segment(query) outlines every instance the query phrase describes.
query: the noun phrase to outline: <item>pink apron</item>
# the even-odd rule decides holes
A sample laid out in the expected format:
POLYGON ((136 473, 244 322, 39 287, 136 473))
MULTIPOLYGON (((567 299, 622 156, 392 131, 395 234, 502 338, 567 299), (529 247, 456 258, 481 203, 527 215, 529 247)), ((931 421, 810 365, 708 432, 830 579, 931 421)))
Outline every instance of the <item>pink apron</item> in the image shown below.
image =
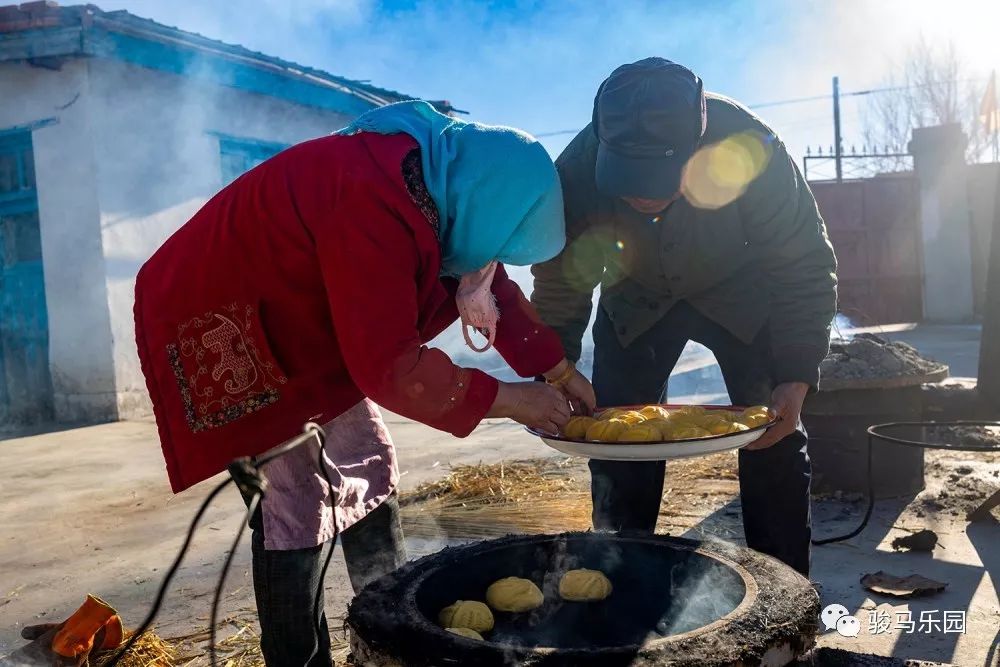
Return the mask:
POLYGON ((381 504, 398 485, 399 475, 395 451, 391 438, 378 408, 372 401, 366 399, 322 427, 326 433, 325 456, 329 475, 334 485, 339 486, 337 507, 332 507, 328 485, 317 467, 318 450, 314 443, 307 443, 276 459, 265 467, 264 473, 269 482, 269 490, 262 503, 262 512, 266 550, 289 550, 313 547, 332 539, 334 516, 339 531, 344 531, 381 504))

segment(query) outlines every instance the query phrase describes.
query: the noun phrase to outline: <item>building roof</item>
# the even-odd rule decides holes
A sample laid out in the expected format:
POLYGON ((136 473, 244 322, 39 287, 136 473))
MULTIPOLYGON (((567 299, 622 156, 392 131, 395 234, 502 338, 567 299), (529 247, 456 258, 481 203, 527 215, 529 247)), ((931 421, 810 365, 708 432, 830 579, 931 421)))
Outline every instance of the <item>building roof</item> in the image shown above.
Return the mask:
MULTIPOLYGON (((357 114, 371 108, 395 102, 416 99, 412 96, 302 65, 136 16, 124 10, 106 12, 93 5, 60 6, 55 2, 41 0, 18 5, 0 6, 0 62, 23 61, 43 67, 59 67, 64 60, 75 57, 106 57, 187 76, 210 79, 217 83, 349 114, 357 114)), ((447 113, 463 113, 446 101, 432 101, 440 110, 447 113)))

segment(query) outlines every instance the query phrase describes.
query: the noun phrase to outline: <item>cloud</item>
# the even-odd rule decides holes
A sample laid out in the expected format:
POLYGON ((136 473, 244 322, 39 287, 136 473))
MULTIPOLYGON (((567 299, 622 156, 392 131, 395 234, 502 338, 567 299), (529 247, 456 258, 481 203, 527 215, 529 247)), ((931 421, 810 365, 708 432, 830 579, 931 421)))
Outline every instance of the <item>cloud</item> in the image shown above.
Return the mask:
MULTIPOLYGON (((471 3, 458 0, 235 0, 225 3, 110 0, 103 8, 126 8, 135 13, 339 74, 423 97, 449 99, 483 121, 516 125, 534 133, 583 127, 589 120, 593 96, 599 83, 617 64, 658 54, 688 64, 704 78, 707 87, 750 104, 830 93, 832 76, 839 75, 846 91, 876 86, 922 31, 932 40, 955 40, 972 61, 1000 66, 1000 41, 990 35, 1000 4, 958 0, 943 4, 932 0, 888 0, 849 2, 778 0, 764 3, 715 0, 683 2, 584 0, 471 3)), ((812 103, 762 109, 761 114, 783 135, 795 154, 809 144, 832 143, 832 116, 829 99, 812 103)), ((844 101, 845 132, 848 142, 860 137, 860 97, 844 101)), ((545 139, 545 145, 556 154, 573 136, 569 134, 545 139)))

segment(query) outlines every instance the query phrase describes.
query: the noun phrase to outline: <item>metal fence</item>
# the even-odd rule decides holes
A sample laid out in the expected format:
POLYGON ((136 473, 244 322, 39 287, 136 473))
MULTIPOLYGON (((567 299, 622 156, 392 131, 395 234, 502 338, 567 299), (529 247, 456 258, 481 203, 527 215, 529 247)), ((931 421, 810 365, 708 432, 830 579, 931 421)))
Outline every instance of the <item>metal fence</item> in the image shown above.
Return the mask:
POLYGON ((922 273, 922 260, 919 206, 919 183, 913 175, 893 175, 874 178, 846 180, 839 183, 833 180, 810 182, 838 259, 839 295, 839 310, 854 323, 863 326, 923 320, 922 273))
POLYGON ((862 179, 880 175, 913 171, 913 155, 899 148, 890 146, 878 147, 863 146, 859 152, 854 145, 849 149, 843 148, 838 155, 833 147, 809 146, 803 159, 803 170, 805 178, 810 181, 829 181, 862 179))

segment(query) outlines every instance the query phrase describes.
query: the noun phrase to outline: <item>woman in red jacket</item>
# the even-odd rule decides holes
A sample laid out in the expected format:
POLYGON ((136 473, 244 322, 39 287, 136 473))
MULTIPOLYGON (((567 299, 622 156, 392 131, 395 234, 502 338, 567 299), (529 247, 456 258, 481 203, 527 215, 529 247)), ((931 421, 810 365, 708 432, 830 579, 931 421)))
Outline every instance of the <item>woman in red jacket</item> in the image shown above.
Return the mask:
POLYGON ((588 381, 567 362, 556 334, 543 325, 501 264, 529 265, 556 256, 565 242, 561 193, 555 168, 542 146, 522 132, 449 119, 421 101, 375 109, 338 134, 295 145, 245 174, 214 197, 152 256, 137 276, 135 312, 138 350, 153 405, 170 482, 176 493, 219 472, 235 457, 259 455, 297 434, 307 420, 325 424, 327 461, 336 486, 335 503, 307 448, 300 447, 266 466, 270 488, 253 520, 253 568, 264 657, 268 665, 329 665, 329 636, 315 633, 314 607, 323 545, 339 529, 354 590, 405 560, 395 495, 398 475, 394 448, 376 405, 464 438, 486 417, 505 417, 552 432, 567 422, 573 405, 593 409, 593 391, 588 381), (424 345, 458 318, 480 331, 522 378, 545 375, 552 383, 503 383, 476 369, 458 367, 442 352, 424 345))

